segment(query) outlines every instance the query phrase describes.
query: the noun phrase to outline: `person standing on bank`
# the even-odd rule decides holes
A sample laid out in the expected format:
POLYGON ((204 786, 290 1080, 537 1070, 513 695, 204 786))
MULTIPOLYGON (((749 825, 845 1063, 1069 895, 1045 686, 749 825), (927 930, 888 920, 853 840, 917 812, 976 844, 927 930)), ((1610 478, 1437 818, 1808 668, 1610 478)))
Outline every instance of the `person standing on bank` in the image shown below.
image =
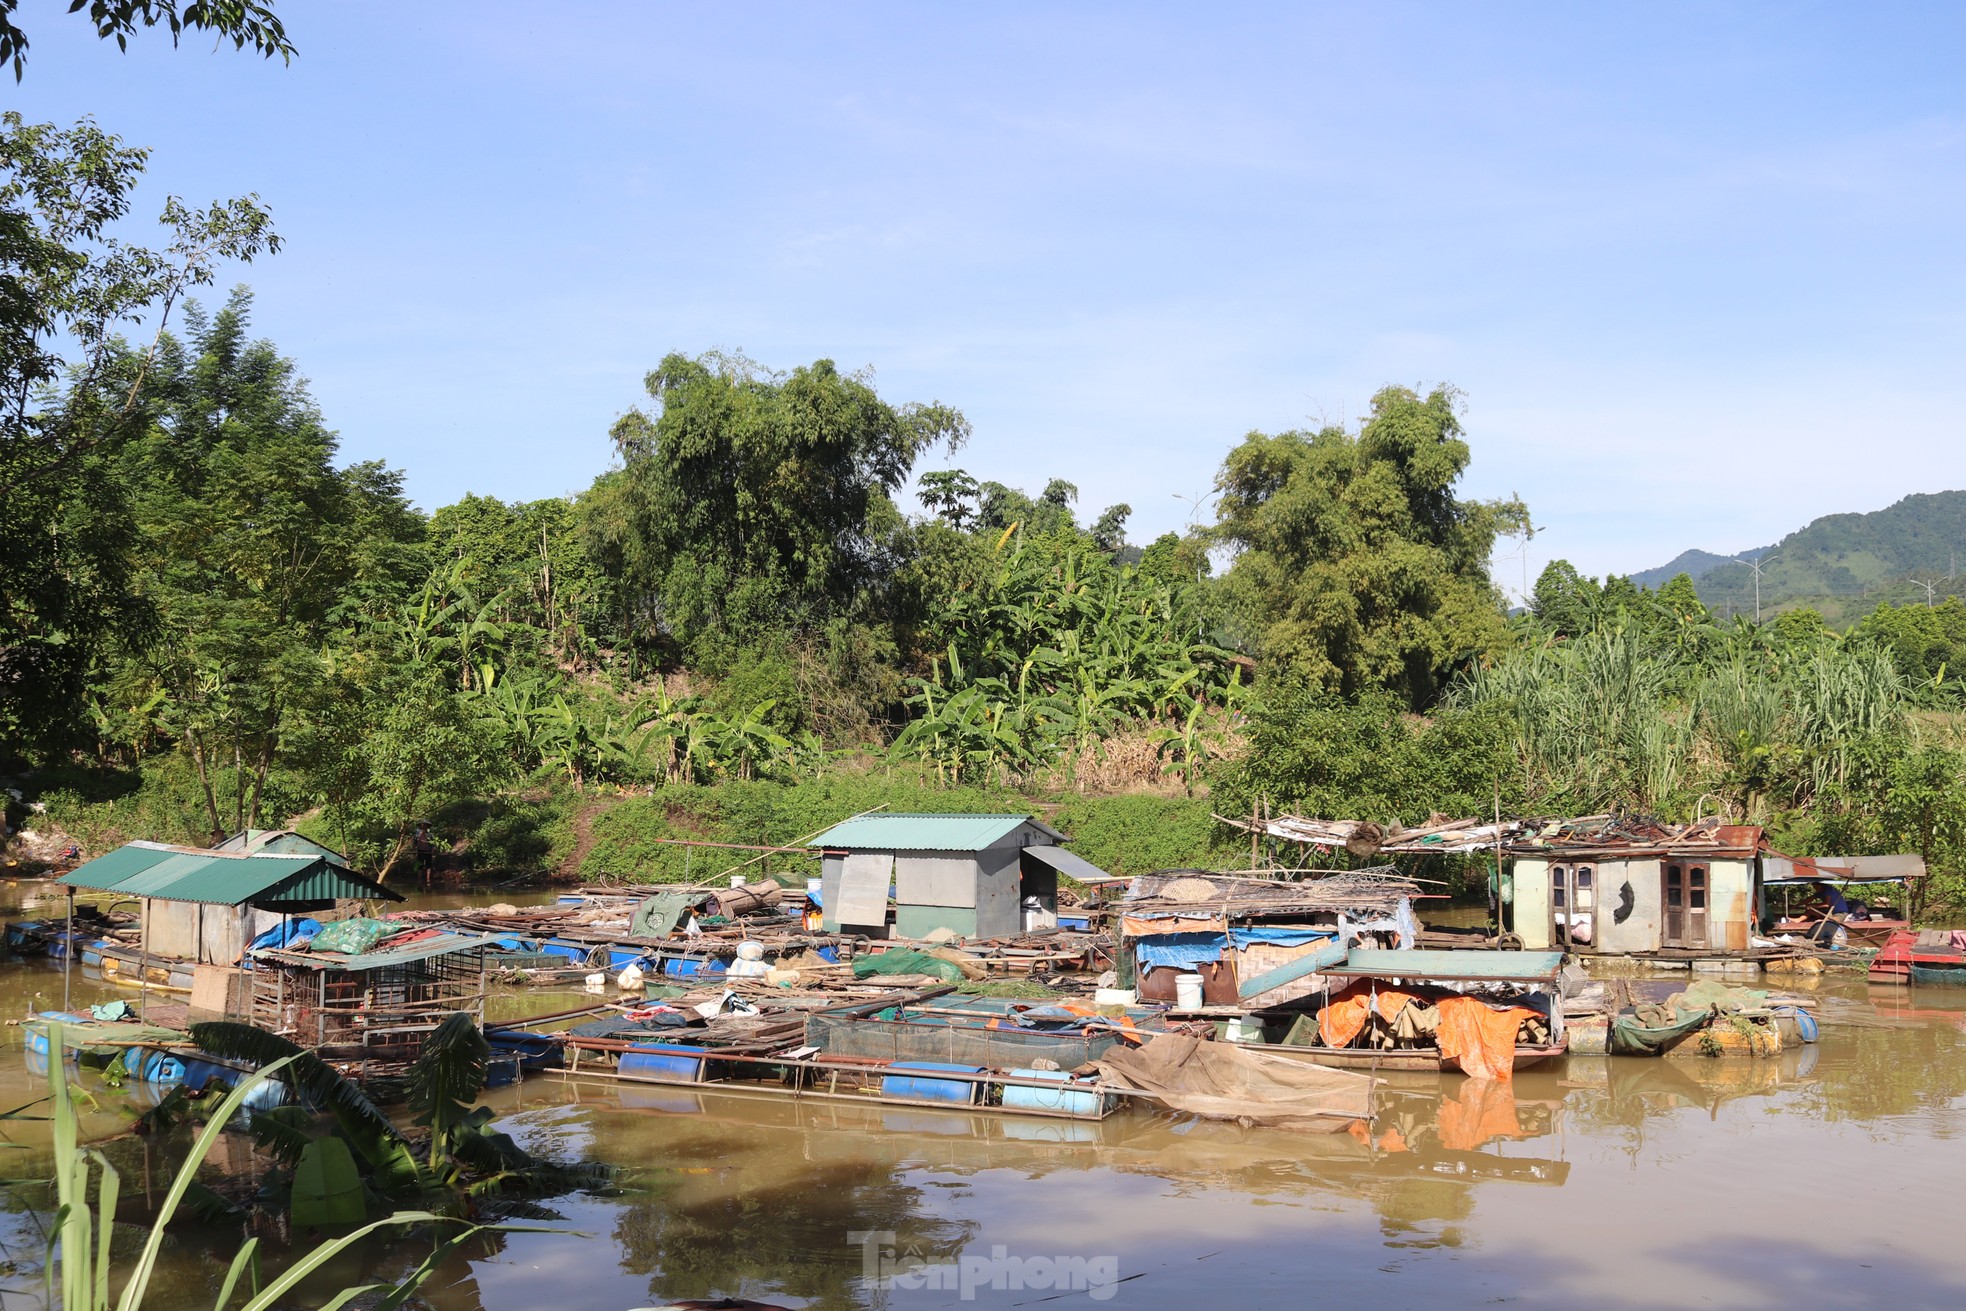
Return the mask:
POLYGON ((429 821, 420 819, 416 824, 412 842, 413 851, 418 865, 421 891, 430 891, 433 884, 435 851, 429 821))

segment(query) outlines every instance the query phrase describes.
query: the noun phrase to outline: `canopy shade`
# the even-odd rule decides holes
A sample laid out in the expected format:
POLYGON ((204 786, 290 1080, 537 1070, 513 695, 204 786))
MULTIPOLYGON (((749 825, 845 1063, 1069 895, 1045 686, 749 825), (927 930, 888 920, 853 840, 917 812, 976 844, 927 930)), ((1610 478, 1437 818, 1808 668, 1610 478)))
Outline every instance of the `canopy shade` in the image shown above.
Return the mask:
POLYGON ((1394 950, 1353 949, 1343 963, 1326 967, 1323 972, 1329 975, 1368 978, 1399 978, 1414 982, 1441 981, 1554 982, 1562 968, 1563 952, 1408 949, 1394 950))
POLYGON ((1117 878, 1075 854, 1055 845, 1032 845, 1022 849, 1024 855, 1034 858, 1059 873, 1085 883, 1113 882, 1117 878))

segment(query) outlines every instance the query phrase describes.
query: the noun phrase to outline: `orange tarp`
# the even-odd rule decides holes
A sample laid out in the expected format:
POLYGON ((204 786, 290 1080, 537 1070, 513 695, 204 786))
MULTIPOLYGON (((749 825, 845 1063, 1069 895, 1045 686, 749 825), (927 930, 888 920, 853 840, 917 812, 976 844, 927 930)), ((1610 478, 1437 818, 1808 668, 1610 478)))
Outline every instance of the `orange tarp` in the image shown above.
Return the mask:
POLYGON ((1448 996, 1438 1002, 1439 1021, 1437 1037, 1443 1058, 1458 1058, 1461 1070, 1472 1078, 1511 1081, 1518 1029, 1523 1021, 1537 1017, 1538 1012, 1518 1007, 1495 1008, 1471 996, 1448 996))
POLYGON ((1446 1097, 1441 1100, 1438 1115, 1438 1134, 1440 1145, 1447 1150, 1473 1150, 1495 1139, 1517 1139, 1523 1136, 1518 1118, 1512 1081, 1502 1082, 1489 1079, 1470 1079, 1462 1085, 1459 1098, 1446 1097))
MULTIPOLYGON (((1349 1045, 1363 1029, 1368 1019, 1373 1000, 1371 984, 1355 983, 1336 994, 1318 1014, 1319 1036, 1327 1047, 1344 1047, 1349 1045)), ((1390 1021, 1414 998, 1412 994, 1382 988, 1377 991, 1378 1012, 1383 1019, 1390 1021)))
POLYGON ((1147 938, 1189 932, 1226 932, 1227 922, 1222 916, 1171 916, 1158 917, 1122 916, 1121 932, 1126 937, 1147 938))

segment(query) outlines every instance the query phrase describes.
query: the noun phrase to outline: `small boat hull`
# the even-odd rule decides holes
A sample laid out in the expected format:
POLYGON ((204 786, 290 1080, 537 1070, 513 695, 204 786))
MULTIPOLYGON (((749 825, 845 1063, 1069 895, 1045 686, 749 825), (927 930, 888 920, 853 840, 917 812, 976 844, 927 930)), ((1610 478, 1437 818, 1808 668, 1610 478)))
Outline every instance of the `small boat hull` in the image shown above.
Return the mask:
MULTIPOLYGON (((1367 1049, 1265 1044, 1253 1050, 1335 1068, 1397 1073, 1462 1073, 1458 1058, 1445 1057, 1436 1049, 1367 1049)), ((1564 1043, 1541 1047, 1518 1046, 1511 1067, 1518 1071, 1538 1066, 1566 1052, 1564 1043)))

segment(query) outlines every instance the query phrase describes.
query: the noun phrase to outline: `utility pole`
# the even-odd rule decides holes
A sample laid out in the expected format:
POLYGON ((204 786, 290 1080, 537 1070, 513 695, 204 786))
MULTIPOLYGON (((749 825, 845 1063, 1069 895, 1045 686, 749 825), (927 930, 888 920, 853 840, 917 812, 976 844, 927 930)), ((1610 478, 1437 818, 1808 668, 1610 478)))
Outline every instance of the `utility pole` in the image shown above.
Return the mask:
POLYGON ((1771 552, 1760 556, 1749 558, 1743 561, 1753 570, 1755 582, 1755 619, 1757 626, 1762 622, 1761 588, 1762 567, 1764 562, 1773 558, 1776 553, 1771 552))
MULTIPOLYGON (((1531 608, 1531 594, 1527 581, 1527 557, 1530 544, 1538 532, 1543 531, 1526 517, 1518 533, 1521 543, 1518 553, 1521 575, 1521 584, 1519 594, 1521 604, 1525 610, 1531 608)), ((1512 491, 1511 496, 1519 501, 1519 496, 1512 491)))
MULTIPOLYGON (((1174 499, 1188 503, 1192 512, 1186 522, 1191 535, 1197 524, 1201 507, 1221 495, 1220 490, 1189 496, 1178 493, 1171 494, 1174 499)), ((1196 581, 1198 590, 1203 580, 1203 557, 1198 553, 1196 561, 1196 581)), ((1198 644, 1203 636, 1203 618, 1198 605, 1197 620, 1197 638, 1198 644)))
POLYGON ((1908 579, 1915 586, 1923 587, 1926 591, 1928 608, 1933 608, 1936 582, 1926 582, 1915 579, 1908 579))

